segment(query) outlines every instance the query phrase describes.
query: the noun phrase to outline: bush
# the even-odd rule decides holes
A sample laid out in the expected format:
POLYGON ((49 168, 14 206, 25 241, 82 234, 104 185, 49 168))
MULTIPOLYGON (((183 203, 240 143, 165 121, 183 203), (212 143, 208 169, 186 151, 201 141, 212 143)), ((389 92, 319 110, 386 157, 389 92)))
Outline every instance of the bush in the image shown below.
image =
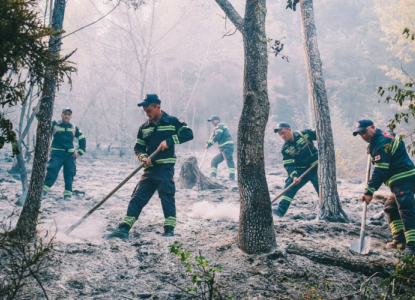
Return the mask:
POLYGON ((227 286, 220 285, 217 281, 216 274, 224 270, 222 266, 211 267, 210 261, 205 258, 199 250, 199 255, 192 257, 190 253, 184 250, 181 250, 181 244, 173 244, 169 246, 170 252, 179 256, 180 262, 186 266, 185 270, 187 277, 191 279, 192 285, 183 288, 172 282, 169 283, 181 290, 186 292, 192 299, 197 299, 208 300, 219 299, 234 300, 231 296, 227 295, 225 290, 227 286))
MULTIPOLYGON (((6 300, 26 298, 31 294, 38 292, 43 293, 46 299, 49 299, 46 291, 42 282, 46 272, 49 268, 54 267, 59 263, 58 259, 54 258, 53 251, 55 235, 51 235, 48 231, 40 231, 36 230, 36 234, 34 238, 29 240, 23 235, 10 230, 14 214, 0 222, 0 227, 3 232, 0 236, 0 299, 8 299, 6 300)), ((35 297, 29 296, 33 299, 35 297)))

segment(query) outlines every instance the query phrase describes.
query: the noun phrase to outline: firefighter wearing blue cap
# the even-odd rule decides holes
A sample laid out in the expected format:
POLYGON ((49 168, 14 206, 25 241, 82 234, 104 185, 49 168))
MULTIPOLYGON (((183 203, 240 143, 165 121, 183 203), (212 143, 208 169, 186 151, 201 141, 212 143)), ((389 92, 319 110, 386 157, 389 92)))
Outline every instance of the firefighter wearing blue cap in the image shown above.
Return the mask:
POLYGON ((108 238, 115 238, 128 239, 130 229, 137 220, 142 210, 157 189, 160 198, 165 219, 164 224, 164 236, 174 236, 174 230, 176 223, 175 191, 174 174, 174 166, 176 162, 175 145, 184 143, 193 139, 193 132, 185 122, 167 114, 161 110, 161 101, 156 94, 148 94, 142 102, 137 105, 143 107, 148 119, 138 130, 137 138, 134 150, 137 157, 140 161, 145 163, 145 170, 132 195, 128 206, 127 213, 124 219, 119 225, 118 230, 105 236, 108 238), (153 160, 149 158, 150 154, 157 150, 162 150, 155 156, 153 160))
POLYGON ((220 118, 216 115, 212 115, 207 121, 210 122, 214 126, 213 133, 210 140, 206 143, 206 148, 210 148, 212 146, 217 142, 220 150, 220 153, 213 158, 211 162, 210 177, 215 179, 217 175, 218 165, 225 160, 227 164, 229 171, 229 180, 234 181, 235 179, 235 171, 236 173, 235 164, 233 158, 234 147, 234 143, 229 131, 229 129, 225 124, 220 122, 220 118))
MULTIPOLYGON (((76 159, 84 154, 86 150, 86 141, 85 137, 79 128, 71 123, 72 111, 70 108, 63 108, 60 121, 54 121, 51 123, 53 140, 52 141, 50 151, 50 159, 47 165, 47 171, 43 189, 43 195, 46 195, 56 181, 60 170, 63 166, 63 172, 65 185, 64 196, 64 200, 71 201, 72 191, 73 179, 76 174, 76 159), (78 139, 78 149, 76 150, 74 146, 74 138, 78 139)), ((32 109, 35 110, 36 106, 32 109)))
POLYGON ((282 197, 277 209, 273 209, 273 212, 278 216, 283 218, 296 194, 308 181, 311 181, 318 195, 319 192, 318 173, 316 168, 312 169, 306 176, 301 179, 299 177, 309 168, 318 162, 318 151, 313 142, 316 140, 316 131, 314 130, 307 129, 303 131, 297 131, 293 132, 289 124, 285 122, 280 122, 274 132, 279 134, 285 142, 282 148, 283 165, 288 174, 288 177, 285 184, 285 188, 294 182, 297 184, 285 193, 282 197))
POLYGON ((365 142, 369 143, 368 150, 374 165, 374 170, 362 196, 362 200, 369 204, 372 199, 373 193, 384 183, 390 188, 392 193, 388 198, 385 204, 384 210, 388 219, 393 236, 393 241, 387 244, 388 248, 405 249, 406 253, 415 255, 415 201, 414 197, 415 185, 415 167, 406 151, 404 142, 395 138, 393 132, 377 129, 371 120, 364 119, 358 121, 353 136, 360 135, 365 142))

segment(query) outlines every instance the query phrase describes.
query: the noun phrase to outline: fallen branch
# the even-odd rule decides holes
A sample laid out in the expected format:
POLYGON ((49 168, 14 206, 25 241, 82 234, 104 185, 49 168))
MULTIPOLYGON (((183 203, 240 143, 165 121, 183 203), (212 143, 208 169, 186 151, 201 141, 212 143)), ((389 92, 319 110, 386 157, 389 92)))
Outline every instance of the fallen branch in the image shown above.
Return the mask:
POLYGON ((338 253, 325 252, 321 250, 308 247, 304 247, 297 244, 290 244, 286 250, 287 253, 292 254, 303 256, 309 259, 322 264, 337 266, 356 272, 362 273, 366 275, 370 276, 375 273, 380 277, 386 278, 386 277, 390 276, 390 271, 394 270, 394 262, 386 261, 382 259, 371 259, 363 258, 355 256, 342 256, 338 253))
POLYGON ((365 287, 369 282, 372 278, 379 274, 378 272, 372 275, 366 280, 361 284, 360 289, 359 291, 346 295, 330 299, 331 300, 335 300, 339 299, 348 298, 352 296, 360 294, 360 296, 363 291, 364 293, 364 289, 365 287))

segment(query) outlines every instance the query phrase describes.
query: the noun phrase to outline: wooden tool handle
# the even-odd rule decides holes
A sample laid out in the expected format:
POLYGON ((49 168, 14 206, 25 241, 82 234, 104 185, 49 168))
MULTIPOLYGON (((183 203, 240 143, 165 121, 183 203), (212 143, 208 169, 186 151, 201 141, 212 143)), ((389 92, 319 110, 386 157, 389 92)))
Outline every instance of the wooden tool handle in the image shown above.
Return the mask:
MULTIPOLYGON (((144 167, 144 163, 142 163, 127 177, 116 187, 99 202, 78 221, 65 231, 65 235, 70 233, 77 227, 87 218, 95 211, 104 203, 120 188, 130 179, 142 168, 144 167)), ((148 158, 152 159, 161 151, 159 150, 154 151, 148 158)))
MULTIPOLYGON (((271 201, 271 205, 273 203, 285 193, 293 187, 296 183, 297 182, 293 182, 277 196, 271 201)), ((318 165, 318 163, 316 163, 313 165, 302 174, 299 178, 300 179, 301 179, 311 171, 314 167, 318 165)))

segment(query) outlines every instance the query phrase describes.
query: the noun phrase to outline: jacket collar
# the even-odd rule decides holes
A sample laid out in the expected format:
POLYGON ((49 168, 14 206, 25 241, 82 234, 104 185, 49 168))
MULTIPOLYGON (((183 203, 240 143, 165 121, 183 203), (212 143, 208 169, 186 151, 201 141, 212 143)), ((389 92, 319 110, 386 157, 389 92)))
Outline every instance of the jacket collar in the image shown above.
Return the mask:
MULTIPOLYGON (((167 113, 162 110, 162 115, 159 122, 161 121, 166 122, 168 122, 168 119, 169 115, 167 113)), ((147 120, 145 123, 145 126, 148 126, 152 124, 155 126, 157 126, 153 123, 149 121, 151 120, 147 120)))
POLYGON ((287 146, 293 143, 295 144, 296 141, 299 135, 295 130, 293 133, 294 137, 294 141, 287 141, 283 144, 286 146, 287 146))

